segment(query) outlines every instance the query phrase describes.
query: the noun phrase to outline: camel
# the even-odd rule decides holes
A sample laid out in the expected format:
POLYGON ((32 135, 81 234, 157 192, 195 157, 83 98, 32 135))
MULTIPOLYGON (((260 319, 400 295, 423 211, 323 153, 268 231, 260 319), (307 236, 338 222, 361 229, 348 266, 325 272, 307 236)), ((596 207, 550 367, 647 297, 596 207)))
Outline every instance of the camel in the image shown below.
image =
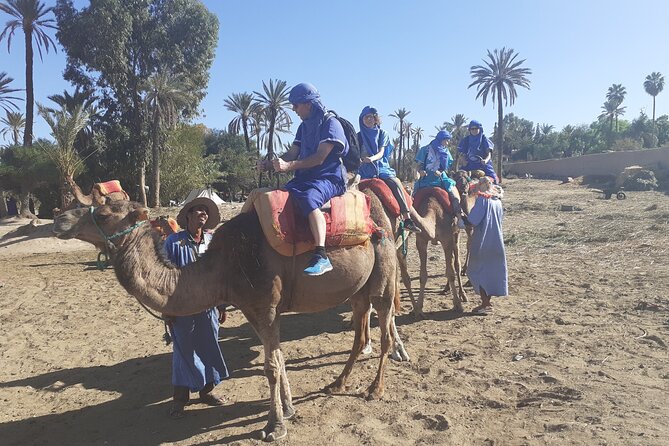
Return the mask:
MULTIPOLYGON (((393 313, 397 267, 393 244, 385 240, 368 241, 360 245, 330 249, 328 253, 335 269, 324 276, 310 277, 300 274, 309 259, 309 253, 292 258, 282 256, 271 248, 265 239, 257 215, 253 213, 240 214, 222 225, 216 232, 208 251, 197 262, 180 269, 168 262, 160 249, 158 234, 145 223, 149 210, 134 202, 116 201, 97 208, 85 208, 66 211, 57 217, 54 224, 54 233, 61 239, 77 238, 109 251, 117 278, 123 287, 143 304, 156 311, 170 315, 189 315, 224 303, 239 308, 262 341, 265 354, 264 370, 270 387, 270 406, 267 423, 260 433, 260 437, 269 442, 288 435, 284 420, 292 418, 295 411, 280 344, 280 314, 285 312, 308 313, 326 310, 349 300, 352 306, 355 335, 352 350, 342 372, 325 390, 331 393, 343 392, 354 364, 367 340, 367 317, 371 304, 377 312, 381 331, 381 353, 377 373, 372 383, 363 394, 367 399, 380 399, 384 392, 384 374, 393 335, 390 326, 393 313)), ((377 197, 370 193, 371 218, 388 235, 391 230, 390 224, 377 197)))
POLYGON ((150 221, 150 223, 154 230, 158 233, 160 237, 163 241, 170 235, 174 233, 179 231, 179 226, 175 219, 164 215, 162 215, 150 221))
MULTIPOLYGON (((457 274, 455 268, 459 235, 459 230, 455 222, 455 216, 444 209, 434 194, 431 194, 416 206, 416 210, 423 220, 423 224, 434 230, 434 238, 426 231, 416 235, 416 247, 419 255, 420 265, 420 286, 418 300, 414 299, 411 291, 411 280, 407 272, 402 271, 403 282, 409 291, 413 306, 413 315, 419 318, 423 318, 424 291, 427 280, 427 246, 433 239, 439 241, 443 249, 445 257, 447 279, 453 298, 453 309, 457 312, 463 312, 462 302, 467 302, 467 297, 462 285, 461 276, 457 274)), ((400 267, 407 267, 400 262, 400 267)))
POLYGON ((89 195, 84 195, 80 187, 79 187, 71 176, 67 176, 65 180, 74 196, 74 201, 82 206, 100 206, 110 201, 129 200, 128 194, 123 191, 117 192, 112 192, 108 194, 103 194, 97 183, 93 186, 89 195))

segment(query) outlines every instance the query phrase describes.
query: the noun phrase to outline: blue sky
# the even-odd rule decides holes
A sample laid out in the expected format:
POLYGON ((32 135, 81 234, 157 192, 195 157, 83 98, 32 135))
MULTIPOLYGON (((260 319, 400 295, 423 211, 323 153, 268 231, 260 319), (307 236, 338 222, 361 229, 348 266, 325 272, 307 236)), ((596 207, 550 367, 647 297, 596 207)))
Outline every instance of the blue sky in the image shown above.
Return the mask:
MULTIPOLYGON (((669 13, 669 2, 661 0, 557 1, 495 1, 461 2, 430 0, 417 1, 343 0, 337 1, 205 0, 205 4, 220 20, 219 40, 207 95, 201 105, 202 115, 194 121, 215 128, 225 128, 234 115, 224 109, 223 100, 234 92, 261 91, 263 80, 284 79, 291 85, 306 81, 318 86, 325 105, 357 124, 357 116, 365 104, 375 106, 384 116, 384 127, 389 130, 396 121, 386 115, 402 107, 410 111, 409 121, 425 130, 425 136, 434 135, 435 127, 458 113, 480 120, 490 134, 496 118, 496 108, 475 99, 476 89, 468 89, 471 66, 481 64, 488 49, 512 47, 532 70, 530 91, 520 87, 515 105, 504 110, 534 122, 552 124, 558 129, 568 124, 589 124, 599 115, 608 87, 615 82, 627 87, 626 119, 636 118, 643 108, 649 116, 652 112, 652 99, 643 89, 643 81, 650 72, 660 71, 668 81, 665 91, 657 97, 657 116, 669 113, 669 33, 666 24, 669 13)), ((45 55, 43 63, 36 55, 35 68, 36 101, 47 102, 46 96, 72 88, 61 76, 65 63, 65 54, 61 51, 45 55)), ((13 41, 9 55, 4 40, 0 46, 0 71, 7 71, 19 88, 24 85, 23 46, 21 36, 13 41)), ((38 117, 35 126, 36 136, 49 136, 46 124, 38 117)), ((74 0, 77 6, 87 5, 88 1, 74 0)), ((0 14, 0 25, 9 18, 0 14)), ((50 6, 56 1, 44 0, 50 6)))

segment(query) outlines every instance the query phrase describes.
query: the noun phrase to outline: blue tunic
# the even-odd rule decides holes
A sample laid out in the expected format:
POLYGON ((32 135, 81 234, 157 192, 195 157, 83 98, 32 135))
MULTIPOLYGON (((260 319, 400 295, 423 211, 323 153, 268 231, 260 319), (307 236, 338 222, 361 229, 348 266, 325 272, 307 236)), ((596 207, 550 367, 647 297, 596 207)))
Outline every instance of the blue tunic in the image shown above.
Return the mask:
POLYGON ((331 117, 323 121, 316 131, 320 133, 314 139, 313 135, 303 135, 306 131, 304 122, 299 126, 294 143, 300 148, 298 159, 304 159, 316 153, 319 144, 323 142, 329 142, 335 145, 322 164, 308 169, 302 169, 296 170, 295 175, 285 186, 302 215, 306 216, 315 209, 319 208, 334 196, 342 195, 346 192, 345 169, 340 158, 349 149, 342 126, 337 119, 331 117))
POLYGON ((496 198, 490 198, 478 197, 467 218, 474 227, 471 242, 469 261, 467 268, 467 274, 476 292, 480 293, 481 286, 489 296, 508 296, 508 276, 502 227, 503 215, 503 209, 501 201, 496 198))
MULTIPOLYGON (((228 371, 218 343, 218 311, 215 307, 197 314, 188 316, 177 316, 170 327, 173 340, 172 385, 187 387, 194 392, 200 391, 207 383, 219 384, 221 380, 229 377, 228 371)), ((170 260, 180 268, 194 262, 199 256, 205 252, 213 236, 211 233, 204 233, 200 244, 196 245, 188 232, 184 230, 169 236, 165 241, 164 247, 170 260)))
POLYGON ((374 141, 370 142, 367 138, 363 137, 361 132, 358 134, 362 143, 361 155, 370 157, 377 154, 380 146, 384 152, 382 158, 372 163, 362 163, 358 169, 361 179, 367 179, 377 177, 383 179, 392 178, 396 177, 396 171, 390 166, 389 157, 392 152, 390 149, 390 139, 387 133, 383 130, 379 128, 379 137, 374 141))
POLYGON ((492 158, 486 163, 481 162, 488 156, 489 152, 493 150, 494 144, 481 132, 477 135, 467 135, 461 140, 458 146, 458 152, 464 155, 467 159, 467 163, 462 169, 467 171, 478 170, 484 171, 486 176, 493 178, 497 183, 497 177, 493 169, 492 158))
POLYGON ((422 188, 431 187, 440 187, 448 192, 456 183, 447 176, 446 171, 451 165, 453 160, 448 149, 442 146, 437 146, 430 144, 419 149, 416 155, 415 160, 418 165, 418 169, 427 171, 427 175, 414 183, 414 193, 422 188), (440 175, 435 174, 437 170, 441 171, 440 175))

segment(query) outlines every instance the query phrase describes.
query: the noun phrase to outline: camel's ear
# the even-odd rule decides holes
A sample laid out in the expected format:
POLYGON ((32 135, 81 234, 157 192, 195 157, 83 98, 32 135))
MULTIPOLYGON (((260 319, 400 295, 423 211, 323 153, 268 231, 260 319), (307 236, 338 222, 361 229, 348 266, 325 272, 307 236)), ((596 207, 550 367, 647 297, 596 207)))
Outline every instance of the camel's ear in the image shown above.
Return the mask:
POLYGON ((134 210, 129 214, 129 218, 134 222, 140 221, 143 220, 149 220, 149 210, 146 208, 141 208, 134 210))

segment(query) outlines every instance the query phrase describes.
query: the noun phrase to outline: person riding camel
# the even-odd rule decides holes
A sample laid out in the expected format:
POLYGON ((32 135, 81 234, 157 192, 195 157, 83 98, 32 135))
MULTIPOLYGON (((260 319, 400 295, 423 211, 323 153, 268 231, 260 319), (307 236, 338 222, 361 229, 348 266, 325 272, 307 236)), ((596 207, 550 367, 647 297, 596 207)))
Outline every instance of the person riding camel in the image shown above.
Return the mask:
MULTIPOLYGON (((479 170, 484 172, 485 175, 493 178, 496 185, 498 182, 498 178, 494 170, 492 162, 492 153, 494 145, 483 133, 483 126, 479 121, 473 120, 468 124, 469 135, 465 136, 460 142, 458 146, 458 152, 466 158, 467 162, 461 170, 472 171, 479 170)), ((455 169, 458 171, 459 159, 455 169)))
POLYGON ((459 228, 464 229, 465 225, 463 218, 463 213, 460 204, 460 196, 453 180, 445 173, 454 161, 446 145, 451 138, 451 134, 446 129, 438 132, 434 139, 426 146, 420 148, 415 158, 420 178, 414 183, 414 197, 419 189, 430 187, 439 187, 443 189, 448 193, 453 211, 457 219, 457 224, 459 228))
POLYGON ((346 170, 340 158, 348 153, 349 146, 342 126, 336 118, 325 115, 326 110, 321 101, 319 92, 312 84, 300 83, 290 90, 289 99, 294 111, 302 120, 290 149, 282 156, 272 161, 273 168, 277 172, 295 171, 295 176, 285 186, 300 213, 307 217, 316 247, 308 266, 304 270, 304 274, 311 276, 318 276, 334 269, 325 251, 326 225, 325 218, 320 208, 333 197, 346 193, 346 170))
POLYGON ((400 208, 401 218, 402 216, 405 229, 419 234, 422 230, 416 226, 410 215, 410 208, 405 197, 403 185, 397 177, 394 169, 390 167, 389 156, 392 148, 388 134, 380 126, 381 121, 377 109, 366 105, 360 114, 359 119, 360 131, 358 135, 361 145, 361 155, 362 163, 358 171, 362 179, 378 178, 384 181, 394 196, 400 208))

